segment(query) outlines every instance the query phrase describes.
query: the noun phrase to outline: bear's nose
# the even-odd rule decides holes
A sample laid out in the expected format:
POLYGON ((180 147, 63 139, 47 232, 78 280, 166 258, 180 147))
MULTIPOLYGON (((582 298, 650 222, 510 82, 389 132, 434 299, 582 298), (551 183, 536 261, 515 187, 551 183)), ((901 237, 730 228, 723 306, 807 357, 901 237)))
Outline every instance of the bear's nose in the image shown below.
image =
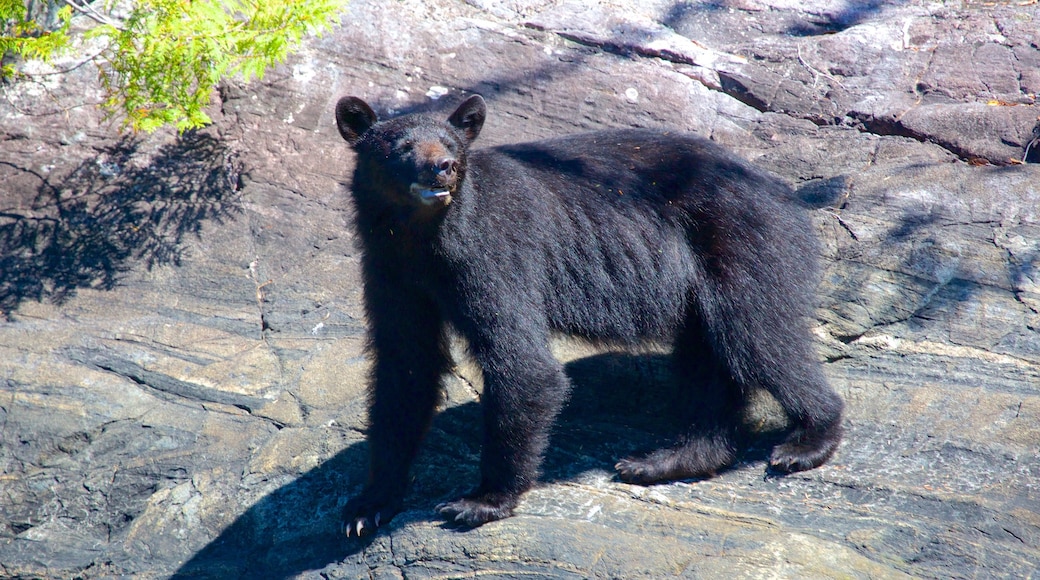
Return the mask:
POLYGON ((442 177, 450 178, 457 172, 458 164, 456 159, 450 157, 440 158, 436 164, 438 174, 442 177))

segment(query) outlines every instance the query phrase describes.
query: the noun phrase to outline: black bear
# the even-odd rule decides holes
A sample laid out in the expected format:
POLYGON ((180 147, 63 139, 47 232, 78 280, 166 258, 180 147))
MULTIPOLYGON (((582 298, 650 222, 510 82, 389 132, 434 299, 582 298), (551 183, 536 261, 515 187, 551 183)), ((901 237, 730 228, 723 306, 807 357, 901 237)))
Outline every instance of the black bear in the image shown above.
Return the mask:
POLYGON ((549 349, 551 333, 560 332, 607 344, 634 345, 650 341, 672 345, 675 374, 693 392, 689 427, 668 447, 616 464, 621 481, 640 484, 710 476, 735 462, 742 413, 750 392, 760 386, 772 394, 790 418, 790 434, 772 450, 770 469, 788 473, 818 467, 832 455, 841 440, 842 401, 826 382, 806 324, 814 302, 818 250, 810 221, 785 184, 707 140, 678 132, 615 130, 470 151, 487 115, 484 99, 472 95, 444 121, 413 113, 380 122, 370 106, 356 97, 343 97, 336 105, 337 129, 358 155, 351 188, 360 247, 370 355, 374 358, 369 411, 370 472, 367 487, 344 507, 346 535, 367 535, 399 512, 412 462, 438 402, 441 378, 452 366, 446 332, 450 327, 464 338, 484 377, 481 481, 472 494, 437 507, 443 516, 469 527, 510 516, 519 496, 534 484, 553 422, 569 394, 569 380, 549 349))

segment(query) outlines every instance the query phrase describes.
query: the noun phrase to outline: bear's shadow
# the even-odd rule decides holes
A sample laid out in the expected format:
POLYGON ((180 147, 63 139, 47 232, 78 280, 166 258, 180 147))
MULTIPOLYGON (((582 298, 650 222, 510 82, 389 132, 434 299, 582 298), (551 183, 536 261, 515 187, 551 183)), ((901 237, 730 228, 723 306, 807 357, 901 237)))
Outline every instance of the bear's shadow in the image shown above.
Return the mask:
MULTIPOLYGON (((360 554, 375 538, 346 540, 339 531, 339 513, 345 500, 359 492, 366 473, 368 444, 357 443, 347 447, 322 464, 263 497, 181 567, 172 578, 262 577, 273 578, 291 577, 308 570, 320 569, 360 554)), ((684 390, 671 378, 668 355, 607 352, 571 361, 564 366, 573 386, 570 401, 556 423, 543 466, 542 482, 567 481, 593 470, 611 472, 616 461, 631 454, 656 448, 672 440, 684 423, 683 405, 696 403, 682 400, 684 390)), ((440 521, 433 507, 465 492, 478 483, 482 421, 480 403, 472 402, 450 407, 437 415, 413 469, 414 482, 398 521, 440 521)), ((742 452, 737 464, 763 461, 782 433, 781 429, 759 433, 742 452)))
MULTIPOLYGON (((556 424, 550 446, 545 458, 543 481, 569 480, 589 470, 605 470, 612 473, 615 462, 628 456, 654 450, 672 443, 689 425, 688 409, 697 404, 692 393, 697 391, 676 380, 672 374, 670 354, 633 354, 622 352, 608 352, 571 361, 564 367, 573 385, 571 399, 556 424)), ((772 447, 783 438, 785 426, 774 417, 765 419, 763 413, 775 413, 753 403, 750 416, 744 422, 756 422, 757 426, 748 425, 753 432, 743 441, 736 465, 767 460, 772 447)))

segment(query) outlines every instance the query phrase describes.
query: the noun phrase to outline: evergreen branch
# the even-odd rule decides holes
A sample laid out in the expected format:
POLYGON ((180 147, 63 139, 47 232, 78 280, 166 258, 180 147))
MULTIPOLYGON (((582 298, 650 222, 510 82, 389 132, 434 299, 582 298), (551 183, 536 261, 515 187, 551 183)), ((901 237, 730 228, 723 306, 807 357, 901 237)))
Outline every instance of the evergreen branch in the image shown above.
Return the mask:
MULTIPOLYGON (((171 123, 181 131, 209 124, 210 120, 204 111, 219 81, 240 74, 246 81, 262 77, 267 69, 285 60, 306 34, 317 34, 332 25, 347 0, 271 0, 265 3, 252 0, 133 0, 128 16, 118 21, 92 7, 90 0, 61 0, 66 5, 58 12, 63 25, 59 31, 43 32, 19 0, 0 0, 0 53, 13 52, 32 58, 45 58, 68 43, 68 24, 74 10, 99 24, 85 35, 106 40, 106 47, 93 60, 99 68, 101 84, 106 94, 104 108, 124 119, 124 126, 149 132, 171 123)), ((0 76, 14 75, 14 69, 5 64, 0 76)))

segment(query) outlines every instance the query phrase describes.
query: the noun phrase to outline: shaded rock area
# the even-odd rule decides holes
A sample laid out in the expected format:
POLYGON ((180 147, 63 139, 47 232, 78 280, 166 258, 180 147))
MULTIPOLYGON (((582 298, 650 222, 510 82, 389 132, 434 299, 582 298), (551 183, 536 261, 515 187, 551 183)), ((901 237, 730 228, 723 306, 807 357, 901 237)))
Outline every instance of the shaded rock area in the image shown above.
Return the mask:
POLYGON ((92 106, 102 98, 89 66, 3 88, 0 117, 0 576, 11 578, 371 578, 1032 577, 1040 566, 1040 168, 1040 106, 1040 8, 1036 3, 916 0, 644 2, 354 0, 341 24, 257 84, 226 84, 211 110, 216 124, 198 133, 125 137, 92 106), (847 402, 847 438, 830 464, 778 479, 764 474, 770 441, 784 424, 765 396, 746 419, 762 436, 734 468, 710 480, 638 488, 615 481, 610 468, 618 458, 659 442, 668 432, 668 380, 663 354, 603 352, 563 341, 556 345, 576 388, 546 457, 545 484, 524 497, 516 517, 467 532, 446 528, 431 509, 476 484, 479 447, 479 376, 461 356, 419 461, 405 511, 375 538, 351 542, 337 534, 339 509, 365 482, 364 324, 347 186, 354 158, 333 127, 332 105, 343 94, 362 96, 384 114, 448 109, 470 91, 485 95, 491 111, 481 141, 492 144, 607 127, 658 127, 706 135, 788 179, 812 206, 826 265, 814 328, 829 378, 847 402))

